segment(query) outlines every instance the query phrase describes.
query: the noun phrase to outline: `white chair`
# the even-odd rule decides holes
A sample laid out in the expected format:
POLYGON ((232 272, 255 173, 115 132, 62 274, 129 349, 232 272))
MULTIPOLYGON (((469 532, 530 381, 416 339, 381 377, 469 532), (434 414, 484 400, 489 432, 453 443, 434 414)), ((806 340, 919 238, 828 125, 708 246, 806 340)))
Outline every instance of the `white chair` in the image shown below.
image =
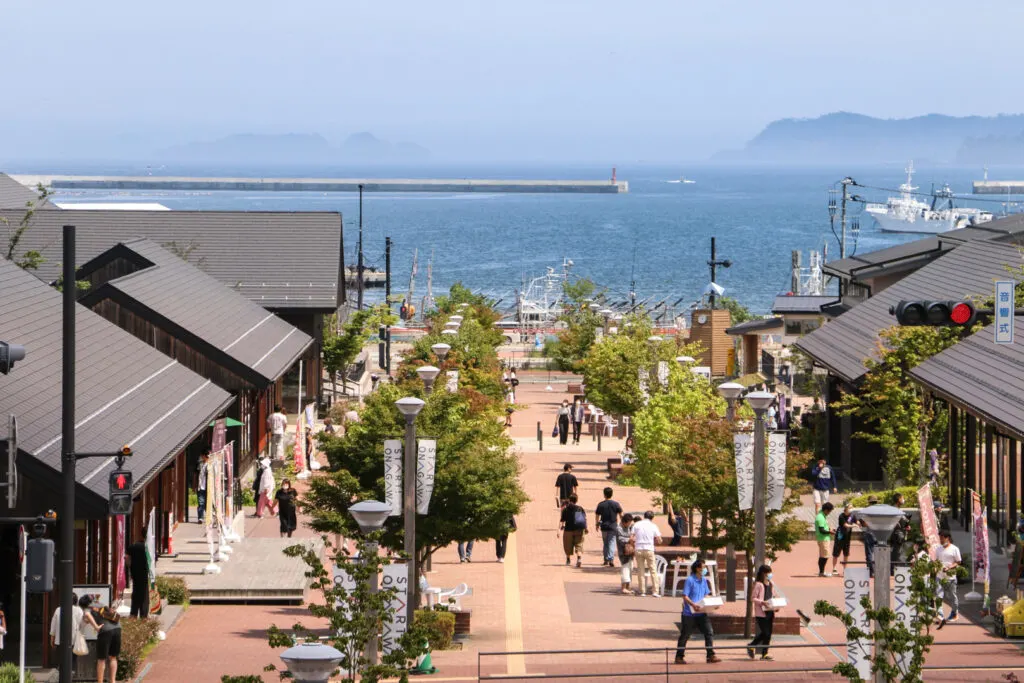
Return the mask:
POLYGON ((666 577, 668 565, 667 559, 659 555, 655 555, 655 569, 657 576, 657 580, 659 587, 659 595, 664 596, 665 594, 666 577))
POLYGON ((610 437, 614 434, 614 429, 618 427, 618 421, 611 419, 611 417, 606 415, 605 417, 606 419, 603 424, 604 428, 604 437, 610 437))
POLYGON ((462 610, 461 598, 471 596, 473 593, 472 589, 464 581, 454 588, 449 590, 442 590, 438 597, 439 602, 443 604, 451 604, 457 610, 462 610))

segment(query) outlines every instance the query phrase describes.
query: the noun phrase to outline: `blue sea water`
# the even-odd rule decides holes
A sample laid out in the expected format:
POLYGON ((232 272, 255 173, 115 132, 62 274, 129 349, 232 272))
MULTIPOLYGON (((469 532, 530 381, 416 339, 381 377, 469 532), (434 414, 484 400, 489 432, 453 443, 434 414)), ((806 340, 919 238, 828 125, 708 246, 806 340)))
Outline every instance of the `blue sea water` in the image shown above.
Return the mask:
MULTIPOLYGON (((906 179, 900 166, 865 168, 805 168, 661 167, 640 165, 618 168, 618 179, 631 183, 628 195, 554 194, 438 194, 366 193, 363 206, 364 240, 367 264, 383 268, 385 235, 393 239, 394 292, 406 292, 414 249, 418 249, 417 299, 424 293, 427 261, 432 257, 435 296, 456 281, 511 304, 524 279, 543 275, 548 266, 559 268, 564 256, 575 262, 572 272, 608 288, 610 298, 625 300, 633 277, 639 297, 686 306, 699 298, 709 281, 708 261, 711 236, 716 238, 719 258, 733 261, 717 278, 728 294, 758 312, 767 312, 775 295, 790 290, 791 250, 807 251, 828 246, 829 259, 839 258, 839 245, 829 226, 827 191, 846 174, 862 184, 893 189, 906 179), (697 182, 690 184, 675 182, 682 175, 697 182)), ((344 215, 347 262, 354 264, 359 210, 357 195, 344 193, 135 192, 63 191, 57 201, 157 201, 173 209, 236 210, 333 210, 344 215)), ((202 168, 160 168, 159 174, 261 176, 609 179, 610 168, 564 166, 528 168, 463 167, 283 169, 269 166, 258 169, 202 168)), ((858 202, 850 202, 850 217, 861 216, 860 234, 849 238, 848 253, 863 253, 921 237, 880 232, 858 202)), ((970 193, 970 181, 981 179, 982 169, 922 167, 913 178, 924 192, 947 181, 960 196, 970 193)), ((964 198, 959 204, 986 207, 998 214, 1006 206, 996 197, 984 202, 964 198)), ((885 200, 887 192, 853 187, 851 192, 869 200, 885 200)), ((1002 169, 990 179, 1024 177, 1024 170, 1002 169)), ((106 173, 145 174, 137 167, 101 170, 106 173)), ((303 245, 296 234, 294 249, 316 250, 317 244, 303 245)), ((67 169, 61 172, 97 173, 98 169, 67 169)))

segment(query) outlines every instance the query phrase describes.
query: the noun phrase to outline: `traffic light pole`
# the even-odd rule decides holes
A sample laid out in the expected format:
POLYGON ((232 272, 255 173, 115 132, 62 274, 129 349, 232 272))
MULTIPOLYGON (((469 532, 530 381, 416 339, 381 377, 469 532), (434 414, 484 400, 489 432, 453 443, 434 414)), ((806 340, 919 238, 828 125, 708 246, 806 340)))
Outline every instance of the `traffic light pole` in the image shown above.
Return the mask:
POLYGON ((76 480, 75 433, 75 354, 76 332, 75 318, 76 310, 76 259, 75 226, 65 225, 63 229, 62 386, 62 472, 63 497, 61 513, 59 565, 60 599, 60 618, 59 683, 72 683, 73 668, 72 605, 72 587, 74 583, 74 536, 76 480))

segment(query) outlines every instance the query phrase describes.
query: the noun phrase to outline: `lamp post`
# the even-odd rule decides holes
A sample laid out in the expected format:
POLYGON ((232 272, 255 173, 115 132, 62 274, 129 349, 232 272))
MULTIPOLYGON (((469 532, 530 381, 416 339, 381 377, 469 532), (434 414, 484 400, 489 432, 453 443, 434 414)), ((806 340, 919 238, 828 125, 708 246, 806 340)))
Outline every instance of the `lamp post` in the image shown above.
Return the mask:
MULTIPOLYGON (((874 588, 873 603, 876 610, 890 607, 890 582, 891 548, 888 543, 892 533, 903 514, 900 509, 889 505, 872 505, 856 511, 857 518, 864 520, 866 527, 875 539, 876 544, 873 555, 874 588)), ((873 679, 878 683, 884 683, 885 679, 881 672, 876 672, 873 679)))
POLYGON ((753 466, 753 506, 755 513, 755 568, 764 565, 766 552, 766 477, 765 414, 775 397, 771 393, 764 391, 757 391, 747 394, 746 400, 755 413, 755 420, 753 466))
POLYGON ((686 355, 680 355, 682 356, 677 356, 675 360, 680 364, 683 365, 695 362, 696 360, 694 357, 686 355))
POLYGON ((447 344, 443 343, 438 343, 431 346, 431 350, 432 350, 439 361, 444 361, 447 355, 451 348, 451 346, 447 344))
MULTIPOLYGON (((726 382, 718 386, 717 391, 727 402, 726 420, 732 424, 735 420, 735 405, 743 391, 744 387, 738 383, 726 382)), ((729 543, 726 549, 726 601, 731 602, 736 602, 736 571, 737 567, 734 544, 729 543)), ((676 359, 682 364, 691 362, 692 358, 688 356, 681 356, 676 359)), ((749 579, 747 583, 749 590, 749 579)))
POLYGON ((434 382, 440 371, 440 369, 434 366, 422 366, 415 371, 423 381, 425 386, 426 394, 429 395, 432 393, 434 382))
POLYGON ((405 426, 403 478, 403 486, 404 550, 407 556, 407 625, 413 624, 417 589, 415 524, 416 526, 416 484, 417 452, 415 419, 425 405, 423 401, 414 397, 406 397, 396 401, 395 405, 405 418, 405 426))
MULTIPOLYGON (((359 526, 361 532, 366 535, 380 531, 391 512, 391 508, 388 504, 374 500, 357 502, 349 508, 349 512, 359 526)), ((366 645, 366 656, 372 666, 377 662, 377 635, 373 633, 366 645)), ((378 594, 378 574, 374 572, 369 578, 371 594, 378 594)), ((371 539, 366 549, 368 554, 377 555, 378 543, 371 539)))
MULTIPOLYGON (((735 412, 736 402, 740 397, 744 389, 743 385, 733 382, 726 382, 719 385, 717 389, 719 395, 727 401, 727 407, 726 418, 728 422, 735 422, 735 412)), ((689 357, 679 357, 683 359, 689 357)))
POLYGON ((291 647, 279 656, 291 674, 296 683, 326 683, 339 665, 343 657, 342 653, 331 646, 317 642, 307 642, 291 647))
POLYGON ((461 326, 461 323, 454 321, 449 321, 445 323, 445 329, 449 329, 456 330, 461 326))
POLYGON ((441 333, 442 335, 455 336, 459 333, 454 329, 449 329, 451 328, 447 329, 444 329, 441 333))
POLYGON ((451 321, 461 323, 464 319, 462 315, 453 315, 449 317, 450 322, 451 321))

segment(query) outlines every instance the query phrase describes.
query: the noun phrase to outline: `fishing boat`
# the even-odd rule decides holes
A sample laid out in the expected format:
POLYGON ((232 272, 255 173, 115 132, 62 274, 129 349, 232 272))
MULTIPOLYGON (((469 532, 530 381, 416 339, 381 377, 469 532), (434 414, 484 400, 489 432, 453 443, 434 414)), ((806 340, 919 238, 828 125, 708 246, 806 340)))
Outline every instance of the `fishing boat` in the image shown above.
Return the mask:
POLYGON ((899 186, 900 196, 889 197, 885 204, 877 203, 868 203, 864 210, 872 216, 881 231, 889 232, 935 234, 992 221, 994 215, 990 212, 976 208, 958 207, 954 205, 954 194, 947 183, 941 189, 932 193, 932 199, 930 203, 922 201, 916 197, 915 193, 918 188, 912 185, 912 177, 915 170, 911 161, 906 170, 908 180, 899 186))

